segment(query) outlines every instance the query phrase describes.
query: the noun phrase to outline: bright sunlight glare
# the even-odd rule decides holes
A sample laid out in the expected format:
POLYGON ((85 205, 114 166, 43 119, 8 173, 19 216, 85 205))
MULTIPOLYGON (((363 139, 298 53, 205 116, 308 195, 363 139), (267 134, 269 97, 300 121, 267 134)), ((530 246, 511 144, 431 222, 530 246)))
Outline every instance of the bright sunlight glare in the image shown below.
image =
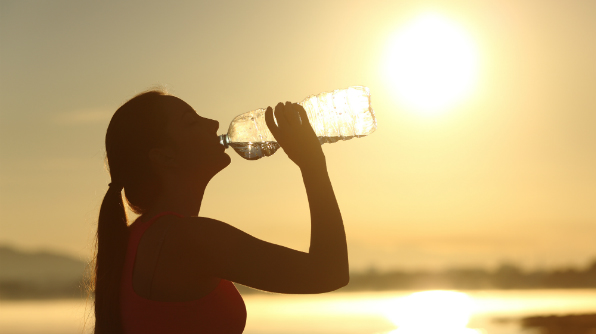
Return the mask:
POLYGON ((391 42, 385 69, 390 83, 394 88, 399 102, 418 113, 425 114, 436 114, 446 110, 467 97, 471 92, 476 82, 478 67, 478 55, 475 45, 463 29, 453 22, 437 14, 428 13, 418 17, 400 30, 391 42))
POLYGON ((426 291, 413 293, 397 300, 393 308, 386 310, 386 315, 398 328, 388 334, 480 334, 479 330, 471 329, 466 327, 468 323, 474 307, 472 300, 467 294, 461 292, 436 290, 438 291, 426 291))

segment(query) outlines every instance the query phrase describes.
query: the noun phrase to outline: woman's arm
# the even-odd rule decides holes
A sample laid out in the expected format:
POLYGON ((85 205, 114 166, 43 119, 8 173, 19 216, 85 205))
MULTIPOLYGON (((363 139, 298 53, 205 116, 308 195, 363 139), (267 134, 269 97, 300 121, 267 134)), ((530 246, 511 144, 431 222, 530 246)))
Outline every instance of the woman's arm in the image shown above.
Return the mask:
POLYGON ((287 103, 284 107, 281 103, 276 106, 275 114, 277 125, 273 121, 273 111, 269 107, 266 113, 267 124, 278 142, 291 159, 300 167, 306 190, 311 214, 311 237, 309 253, 305 253, 263 241, 222 222, 204 218, 181 218, 170 230, 167 242, 170 250, 177 249, 177 259, 188 264, 190 270, 206 270, 211 275, 263 290, 284 293, 317 293, 331 291, 346 285, 349 280, 349 272, 346 239, 341 215, 327 171, 325 159, 319 142, 308 121, 301 123, 300 119, 307 120, 306 112, 300 105, 287 103))

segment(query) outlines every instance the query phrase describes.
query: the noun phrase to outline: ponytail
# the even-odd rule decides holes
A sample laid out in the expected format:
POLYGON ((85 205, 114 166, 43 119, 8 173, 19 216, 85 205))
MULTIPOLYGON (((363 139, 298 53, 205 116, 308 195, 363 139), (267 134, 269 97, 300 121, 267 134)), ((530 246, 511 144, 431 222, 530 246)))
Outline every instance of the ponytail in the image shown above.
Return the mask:
POLYGON ((94 304, 95 312, 95 334, 122 334, 123 330, 120 312, 120 289, 121 279, 126 253, 128 236, 127 217, 121 193, 122 186, 111 184, 103 200, 99 215, 96 242, 95 279, 95 300, 94 304))
POLYGON ((95 314, 95 334, 123 334, 120 300, 121 280, 126 254, 128 239, 128 222, 122 192, 124 188, 128 207, 134 212, 141 215, 151 206, 161 191, 161 183, 151 166, 148 155, 149 150, 166 142, 165 129, 168 118, 162 103, 164 99, 173 98, 162 90, 152 90, 140 94, 128 101, 117 110, 111 120, 106 133, 106 150, 107 166, 112 180, 119 182, 110 184, 101 206, 98 220, 94 271, 90 288, 94 290, 95 298, 94 306, 95 314))

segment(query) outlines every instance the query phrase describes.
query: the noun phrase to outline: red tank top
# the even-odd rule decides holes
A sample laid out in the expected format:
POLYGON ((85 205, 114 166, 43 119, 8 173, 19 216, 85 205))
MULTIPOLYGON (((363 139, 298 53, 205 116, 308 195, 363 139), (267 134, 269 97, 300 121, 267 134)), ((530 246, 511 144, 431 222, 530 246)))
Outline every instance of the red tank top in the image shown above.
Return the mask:
POLYGON ((164 302, 149 300, 138 295, 133 291, 132 278, 133 270, 138 246, 144 232, 161 216, 171 214, 183 217, 173 212, 164 212, 145 222, 137 221, 129 227, 129 239, 122 280, 121 293, 121 311, 124 334, 158 334, 174 333, 178 334, 203 333, 217 333, 235 334, 243 332, 246 320, 246 309, 242 298, 232 282, 222 279, 215 289, 207 295, 199 299, 185 302, 164 302))

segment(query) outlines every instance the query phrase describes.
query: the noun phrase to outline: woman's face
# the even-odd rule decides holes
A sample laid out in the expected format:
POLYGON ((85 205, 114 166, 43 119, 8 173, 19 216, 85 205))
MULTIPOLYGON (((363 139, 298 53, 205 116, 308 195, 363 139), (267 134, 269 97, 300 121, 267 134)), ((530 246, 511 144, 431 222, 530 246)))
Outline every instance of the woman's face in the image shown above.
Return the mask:
POLYGON ((217 121, 199 116, 193 108, 183 101, 173 96, 168 96, 164 106, 168 113, 168 124, 166 128, 166 134, 174 141, 173 153, 180 167, 194 173, 201 173, 210 178, 231 163, 231 159, 225 152, 225 148, 220 144, 217 132, 219 125, 217 121))

